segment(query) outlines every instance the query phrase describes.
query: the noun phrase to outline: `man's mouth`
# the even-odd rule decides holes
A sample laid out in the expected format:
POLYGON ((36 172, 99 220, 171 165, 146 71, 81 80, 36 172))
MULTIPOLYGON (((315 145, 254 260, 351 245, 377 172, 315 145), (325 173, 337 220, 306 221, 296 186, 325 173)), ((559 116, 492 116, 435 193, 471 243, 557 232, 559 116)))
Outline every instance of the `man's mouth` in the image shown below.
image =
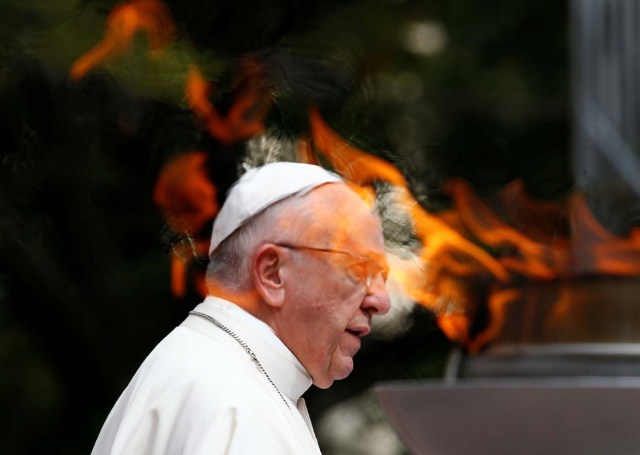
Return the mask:
POLYGON ((361 327, 354 327, 348 328, 347 327, 346 332, 351 334, 359 338, 361 338, 365 336, 370 332, 370 328, 367 326, 363 326, 361 327))

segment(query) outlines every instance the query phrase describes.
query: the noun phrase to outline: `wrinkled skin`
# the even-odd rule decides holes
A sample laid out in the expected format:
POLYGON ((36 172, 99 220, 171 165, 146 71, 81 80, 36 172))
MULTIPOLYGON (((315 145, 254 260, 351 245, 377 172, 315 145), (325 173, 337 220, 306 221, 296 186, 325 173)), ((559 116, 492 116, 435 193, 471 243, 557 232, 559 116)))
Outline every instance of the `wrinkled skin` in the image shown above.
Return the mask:
MULTIPOLYGON (((348 255, 320 253, 288 249, 282 249, 283 263, 280 272, 284 282, 286 295, 284 304, 273 322, 275 331, 308 371, 317 387, 328 388, 336 380, 344 379, 352 372, 354 365, 353 358, 361 347, 361 338, 370 332, 372 316, 386 314, 391 306, 382 275, 377 275, 368 288, 345 271, 343 262, 348 255)), ((310 227, 307 219, 300 222, 288 221, 287 229, 299 244, 320 248, 329 248, 348 252, 357 256, 365 256, 379 264, 386 265, 384 246, 380 221, 360 198, 344 185, 324 185, 307 195, 317 221, 310 227)))

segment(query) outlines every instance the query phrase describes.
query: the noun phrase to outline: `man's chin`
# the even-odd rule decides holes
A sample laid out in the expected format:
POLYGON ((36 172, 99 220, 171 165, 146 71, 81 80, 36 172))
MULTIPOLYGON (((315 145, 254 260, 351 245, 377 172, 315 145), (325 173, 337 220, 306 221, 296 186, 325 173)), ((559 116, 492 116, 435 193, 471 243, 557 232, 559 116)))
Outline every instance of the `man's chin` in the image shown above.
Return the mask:
POLYGON ((339 364, 331 370, 333 380, 340 380, 344 379, 349 376, 352 372, 354 368, 354 362, 352 357, 348 356, 343 356, 340 360, 339 364))
POLYGON ((332 385, 334 381, 332 380, 330 381, 317 382, 315 381, 313 382, 314 386, 315 386, 320 389, 328 389, 332 385))
POLYGON ((329 368, 328 375, 322 377, 312 376, 313 384, 320 389, 327 389, 332 385, 334 381, 344 379, 352 373, 354 366, 354 362, 352 356, 339 355, 339 358, 334 358, 329 368))

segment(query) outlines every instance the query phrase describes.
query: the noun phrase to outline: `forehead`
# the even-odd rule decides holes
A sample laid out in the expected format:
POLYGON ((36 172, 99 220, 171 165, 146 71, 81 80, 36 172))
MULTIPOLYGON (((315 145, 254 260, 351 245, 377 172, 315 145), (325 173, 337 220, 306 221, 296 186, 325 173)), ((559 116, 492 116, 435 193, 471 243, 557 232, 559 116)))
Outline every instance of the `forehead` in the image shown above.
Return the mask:
POLYGON ((304 227, 304 237, 307 241, 323 247, 344 250, 360 255, 384 257, 384 244, 380 219, 372 212, 370 207, 355 193, 343 184, 328 184, 320 187, 311 192, 307 197, 308 204, 307 209, 311 211, 310 220, 310 226, 304 227))

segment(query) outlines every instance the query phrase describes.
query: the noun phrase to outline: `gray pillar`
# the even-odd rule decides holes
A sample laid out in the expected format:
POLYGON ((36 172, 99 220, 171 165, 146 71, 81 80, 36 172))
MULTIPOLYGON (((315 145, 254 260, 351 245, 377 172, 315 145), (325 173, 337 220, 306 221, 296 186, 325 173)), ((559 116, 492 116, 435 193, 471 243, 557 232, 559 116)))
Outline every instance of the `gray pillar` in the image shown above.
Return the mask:
POLYGON ((604 226, 619 234, 624 234, 633 226, 640 226, 640 88, 640 0, 572 0, 572 90, 574 118, 573 153, 573 169, 577 188, 587 196, 592 211, 604 226))

